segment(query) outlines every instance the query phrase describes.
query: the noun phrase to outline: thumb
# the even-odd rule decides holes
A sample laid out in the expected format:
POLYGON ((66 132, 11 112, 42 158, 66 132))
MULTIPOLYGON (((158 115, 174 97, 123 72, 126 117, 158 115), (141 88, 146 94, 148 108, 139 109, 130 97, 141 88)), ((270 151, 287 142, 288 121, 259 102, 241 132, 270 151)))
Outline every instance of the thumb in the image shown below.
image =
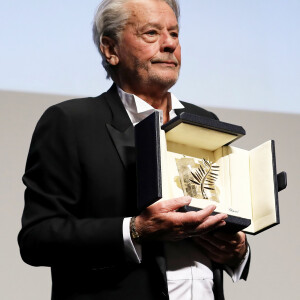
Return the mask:
POLYGON ((156 203, 152 205, 152 209, 153 209, 158 212, 164 213, 174 211, 186 205, 189 205, 192 199, 191 197, 185 196, 183 197, 175 198, 161 201, 156 203))

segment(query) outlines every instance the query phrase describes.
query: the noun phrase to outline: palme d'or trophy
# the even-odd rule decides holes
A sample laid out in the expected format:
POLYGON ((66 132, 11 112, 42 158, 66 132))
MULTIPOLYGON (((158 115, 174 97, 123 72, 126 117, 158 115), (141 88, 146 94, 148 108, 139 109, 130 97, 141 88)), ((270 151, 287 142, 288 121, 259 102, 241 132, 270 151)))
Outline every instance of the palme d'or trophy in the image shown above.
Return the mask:
POLYGON ((184 195, 199 199, 210 199, 218 202, 215 185, 217 178, 218 178, 219 166, 208 160, 204 158, 202 159, 197 159, 189 157, 184 156, 180 159, 176 159, 176 163, 177 167, 180 177, 180 181, 181 185, 184 195))

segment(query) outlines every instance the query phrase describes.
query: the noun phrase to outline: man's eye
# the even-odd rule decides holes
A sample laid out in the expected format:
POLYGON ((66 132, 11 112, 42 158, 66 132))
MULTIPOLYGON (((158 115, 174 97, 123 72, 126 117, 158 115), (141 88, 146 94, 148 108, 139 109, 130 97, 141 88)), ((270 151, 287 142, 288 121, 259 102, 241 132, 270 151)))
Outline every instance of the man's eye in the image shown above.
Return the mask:
POLYGON ((154 30, 152 30, 145 33, 148 34, 146 35, 153 36, 157 34, 158 33, 154 30))
POLYGON ((180 35, 176 32, 172 32, 169 34, 173 37, 178 37, 180 35))

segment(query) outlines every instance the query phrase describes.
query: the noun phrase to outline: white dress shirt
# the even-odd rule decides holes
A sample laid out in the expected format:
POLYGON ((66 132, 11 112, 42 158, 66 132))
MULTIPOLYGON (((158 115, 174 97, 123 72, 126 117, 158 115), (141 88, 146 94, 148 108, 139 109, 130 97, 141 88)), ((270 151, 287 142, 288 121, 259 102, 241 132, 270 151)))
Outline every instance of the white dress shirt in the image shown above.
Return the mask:
MULTIPOLYGON (((199 299, 214 300, 213 289, 213 280, 212 263, 198 248, 191 240, 184 240, 179 242, 165 242, 164 247, 167 266, 167 272, 166 270, 169 296, 170 300, 186 300, 199 299)), ((118 87, 118 92, 131 121, 134 126, 155 111, 158 111, 160 116, 160 123, 163 124, 163 111, 155 109, 145 101, 135 95, 127 93, 118 87)), ((129 261, 140 263, 142 259, 141 249, 141 245, 135 243, 131 240, 130 233, 130 218, 124 218, 123 225, 123 237, 126 254, 129 261)), ((169 116, 170 120, 176 116, 174 109, 183 109, 184 107, 174 95, 170 92, 168 101, 169 101, 168 107, 170 107, 169 116)), ((241 265, 233 271, 228 266, 227 271, 231 276, 234 282, 239 280, 248 259, 249 253, 248 249, 245 259, 241 265)))

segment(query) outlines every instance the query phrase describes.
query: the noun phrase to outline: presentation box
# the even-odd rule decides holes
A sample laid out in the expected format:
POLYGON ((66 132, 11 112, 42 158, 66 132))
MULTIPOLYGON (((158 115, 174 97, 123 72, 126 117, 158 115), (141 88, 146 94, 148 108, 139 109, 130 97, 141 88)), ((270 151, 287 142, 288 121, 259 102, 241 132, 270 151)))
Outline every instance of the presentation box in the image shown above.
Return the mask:
POLYGON ((158 112, 155 112, 135 126, 137 158, 138 198, 138 209, 142 210, 155 202, 187 195, 192 197, 191 205, 183 207, 181 211, 199 210, 213 203, 216 207, 215 213, 228 213, 224 230, 234 232, 242 230, 251 234, 256 234, 278 224, 279 218, 278 191, 286 188, 286 172, 277 175, 276 166, 275 145, 274 141, 268 141, 249 151, 232 146, 231 143, 246 134, 243 127, 187 113, 182 113, 164 125, 160 126, 158 112))

